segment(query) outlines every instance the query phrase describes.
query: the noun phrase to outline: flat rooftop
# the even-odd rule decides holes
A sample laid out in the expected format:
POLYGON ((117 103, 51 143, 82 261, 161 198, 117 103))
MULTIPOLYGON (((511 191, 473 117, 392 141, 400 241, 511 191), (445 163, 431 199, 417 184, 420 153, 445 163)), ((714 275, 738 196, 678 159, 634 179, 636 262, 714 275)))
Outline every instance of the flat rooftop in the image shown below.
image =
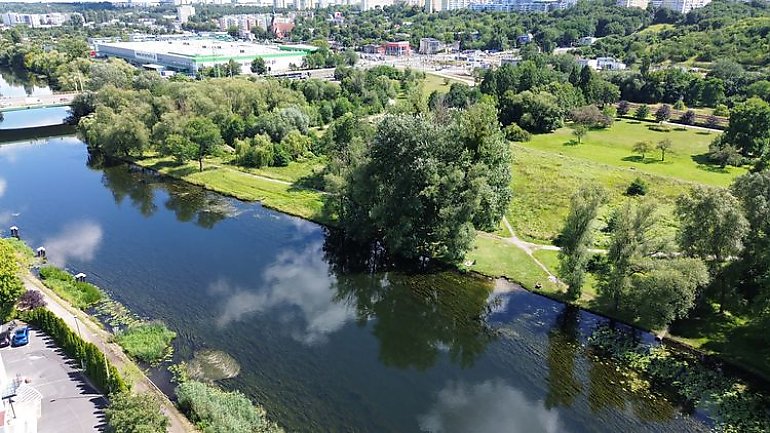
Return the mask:
POLYGON ((285 49, 280 49, 276 46, 239 42, 231 42, 209 39, 193 39, 189 40, 157 41, 117 42, 98 43, 99 46, 120 48, 149 53, 176 55, 195 59, 199 61, 207 61, 234 58, 232 59, 262 57, 280 57, 304 55, 303 51, 289 51, 285 49))

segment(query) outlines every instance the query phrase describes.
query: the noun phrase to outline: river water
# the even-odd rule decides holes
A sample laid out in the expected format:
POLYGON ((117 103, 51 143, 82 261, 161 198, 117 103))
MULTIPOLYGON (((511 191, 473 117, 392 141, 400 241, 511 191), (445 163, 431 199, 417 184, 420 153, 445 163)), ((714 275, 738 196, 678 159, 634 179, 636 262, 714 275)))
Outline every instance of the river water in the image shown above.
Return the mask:
POLYGON ((241 366, 240 376, 219 382, 224 388, 240 390, 266 407, 272 417, 293 432, 476 432, 480 433, 631 432, 706 432, 704 417, 686 415, 661 396, 629 389, 614 365, 586 354, 585 337, 601 320, 503 283, 446 272, 415 274, 365 272, 360 264, 369 256, 367 252, 351 251, 320 226, 249 203, 240 202, 178 182, 167 181, 121 166, 108 167, 90 159, 82 141, 70 136, 0 145, 0 228, 19 225, 22 237, 34 247, 44 245, 52 262, 82 273, 132 310, 148 318, 164 320, 177 334, 175 358, 184 361, 201 349, 221 350, 233 356, 241 366))

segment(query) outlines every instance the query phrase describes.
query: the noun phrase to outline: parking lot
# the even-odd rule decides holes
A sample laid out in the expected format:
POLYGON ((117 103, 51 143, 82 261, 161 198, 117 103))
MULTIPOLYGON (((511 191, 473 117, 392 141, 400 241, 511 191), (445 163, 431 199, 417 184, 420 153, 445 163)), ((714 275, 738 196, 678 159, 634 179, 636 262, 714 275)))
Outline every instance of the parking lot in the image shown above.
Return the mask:
POLYGON ((13 378, 18 376, 30 381, 30 385, 37 389, 42 395, 41 409, 42 415, 38 422, 38 433, 88 433, 104 431, 105 426, 103 410, 106 404, 105 398, 86 382, 74 362, 65 357, 62 351, 56 347, 50 339, 33 329, 30 333, 29 344, 19 347, 3 347, 0 351, 8 377, 13 378))

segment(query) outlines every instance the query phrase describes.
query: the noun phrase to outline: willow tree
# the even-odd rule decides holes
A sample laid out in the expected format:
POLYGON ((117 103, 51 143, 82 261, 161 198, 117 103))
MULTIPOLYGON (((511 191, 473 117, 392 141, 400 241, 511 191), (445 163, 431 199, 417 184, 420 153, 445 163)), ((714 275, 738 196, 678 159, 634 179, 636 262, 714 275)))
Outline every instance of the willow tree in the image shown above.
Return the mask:
POLYGON ((593 241, 593 235, 592 224, 605 197, 605 192, 600 186, 583 186, 572 197, 569 213, 559 237, 561 248, 559 255, 559 267, 558 272, 560 277, 568 286, 568 297, 573 301, 580 298, 590 255, 589 249, 593 241))

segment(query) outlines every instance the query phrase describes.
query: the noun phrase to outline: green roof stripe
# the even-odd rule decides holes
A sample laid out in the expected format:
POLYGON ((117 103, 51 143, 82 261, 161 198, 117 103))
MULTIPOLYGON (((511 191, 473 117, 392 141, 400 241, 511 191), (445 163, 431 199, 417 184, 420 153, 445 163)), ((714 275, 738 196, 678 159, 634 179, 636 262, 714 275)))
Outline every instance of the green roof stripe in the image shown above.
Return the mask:
POLYGON ((218 62, 222 61, 226 62, 231 59, 236 60, 249 60, 258 57, 265 59, 288 57, 296 57, 300 56, 304 57, 307 53, 296 51, 291 52, 285 52, 270 54, 239 55, 235 56, 202 55, 190 56, 184 56, 190 58, 196 62, 218 62))

